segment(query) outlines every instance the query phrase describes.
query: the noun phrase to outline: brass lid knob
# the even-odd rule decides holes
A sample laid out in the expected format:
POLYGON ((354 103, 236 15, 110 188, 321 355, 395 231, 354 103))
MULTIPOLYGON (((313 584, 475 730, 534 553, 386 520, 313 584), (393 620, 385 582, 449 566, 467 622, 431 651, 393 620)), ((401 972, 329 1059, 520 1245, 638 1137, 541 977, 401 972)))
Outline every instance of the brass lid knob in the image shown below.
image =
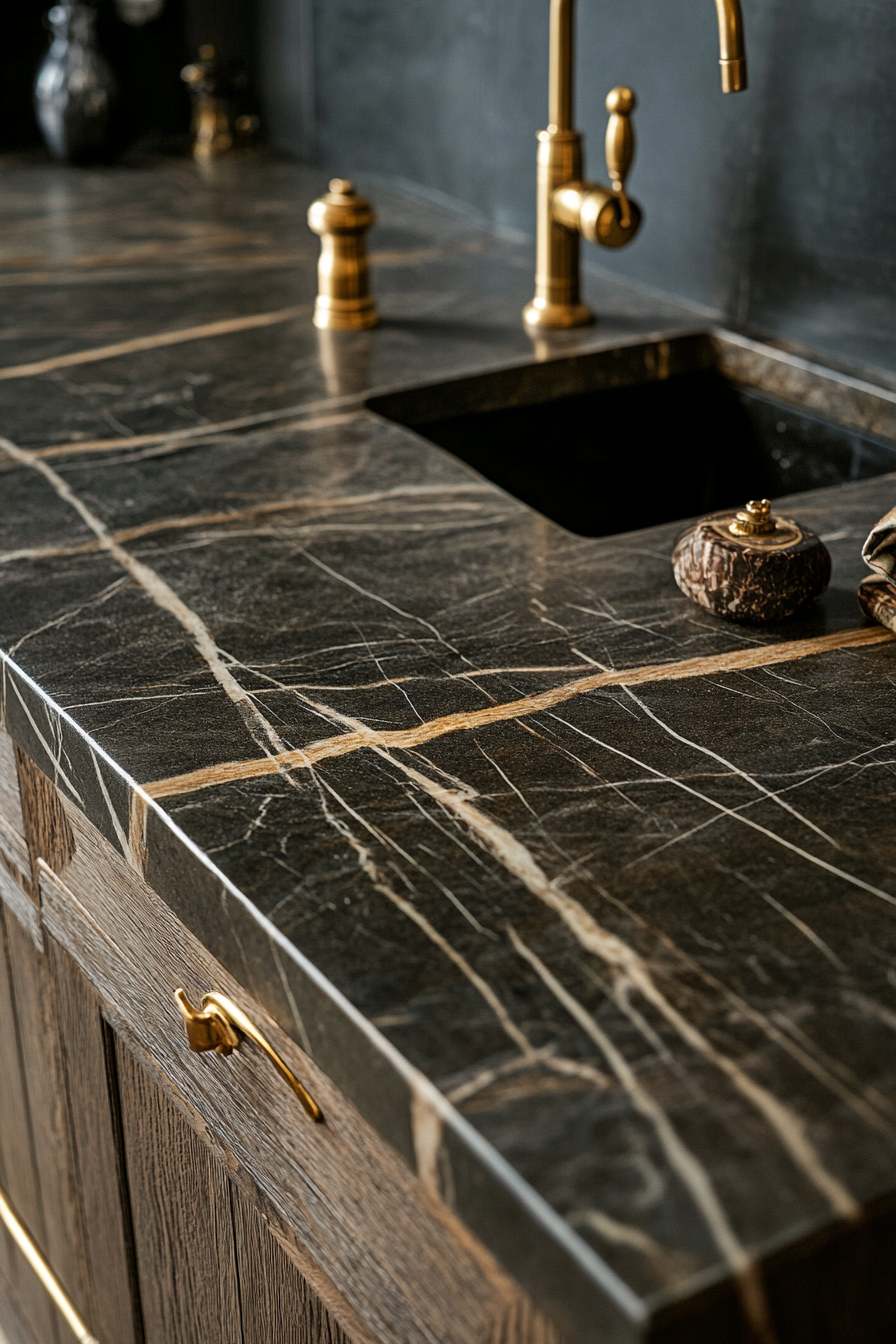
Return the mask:
POLYGON ((330 181, 328 192, 312 204, 307 215, 309 227, 319 235, 360 232, 366 231, 375 221, 375 213, 369 201, 357 194, 351 181, 341 178, 335 178, 330 181))
POLYGON ((777 520, 771 513, 771 502, 767 499, 749 501, 743 510, 739 510, 727 528, 734 536, 761 536, 774 534, 777 530, 777 520))

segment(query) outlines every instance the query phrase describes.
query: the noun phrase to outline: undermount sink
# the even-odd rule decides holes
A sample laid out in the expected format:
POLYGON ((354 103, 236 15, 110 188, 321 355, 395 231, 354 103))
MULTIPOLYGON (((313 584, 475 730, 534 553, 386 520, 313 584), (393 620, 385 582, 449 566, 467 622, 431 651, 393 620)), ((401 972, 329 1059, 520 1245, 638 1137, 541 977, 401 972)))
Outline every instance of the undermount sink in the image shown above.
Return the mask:
POLYGON ((614 534, 741 504, 749 498, 776 496, 896 471, 896 393, 775 348, 725 331, 634 344, 371 399, 369 407, 445 448, 510 493, 573 532, 589 536, 614 534))

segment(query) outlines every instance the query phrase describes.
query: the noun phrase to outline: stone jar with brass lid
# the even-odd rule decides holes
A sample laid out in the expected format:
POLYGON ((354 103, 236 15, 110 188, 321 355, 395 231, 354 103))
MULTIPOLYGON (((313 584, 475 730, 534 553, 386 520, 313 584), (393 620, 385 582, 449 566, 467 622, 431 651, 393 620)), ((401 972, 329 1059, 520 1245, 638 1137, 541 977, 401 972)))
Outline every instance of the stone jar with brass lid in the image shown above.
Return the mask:
POLYGON ((689 526, 677 539, 672 558, 674 577, 679 587, 687 596, 717 616, 740 622, 764 623, 784 620, 817 601, 828 587, 831 574, 831 558, 825 546, 815 534, 792 519, 773 515, 769 500, 751 500, 743 509, 712 514, 689 526))

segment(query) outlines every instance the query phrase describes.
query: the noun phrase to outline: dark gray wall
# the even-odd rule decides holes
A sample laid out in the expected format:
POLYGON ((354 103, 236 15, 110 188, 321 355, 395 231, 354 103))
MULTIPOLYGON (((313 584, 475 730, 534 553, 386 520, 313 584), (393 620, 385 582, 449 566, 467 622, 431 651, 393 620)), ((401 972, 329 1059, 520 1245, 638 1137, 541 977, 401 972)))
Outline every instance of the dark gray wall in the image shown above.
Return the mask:
MULTIPOLYGON (((588 136, 590 175, 601 176, 605 93, 615 83, 629 83, 639 92, 638 155, 631 185, 648 216, 639 240, 623 254, 589 253, 608 268, 705 305, 732 322, 858 362, 896 372, 896 5, 890 0, 743 0, 749 50, 751 88, 744 94, 725 97, 720 93, 713 0, 579 0, 577 124, 588 136)), ((361 169, 391 174, 447 194, 476 208, 494 225, 532 233, 534 206, 534 132, 546 122, 548 0, 263 0, 262 38, 264 81, 273 142, 280 148, 346 172, 361 169)))

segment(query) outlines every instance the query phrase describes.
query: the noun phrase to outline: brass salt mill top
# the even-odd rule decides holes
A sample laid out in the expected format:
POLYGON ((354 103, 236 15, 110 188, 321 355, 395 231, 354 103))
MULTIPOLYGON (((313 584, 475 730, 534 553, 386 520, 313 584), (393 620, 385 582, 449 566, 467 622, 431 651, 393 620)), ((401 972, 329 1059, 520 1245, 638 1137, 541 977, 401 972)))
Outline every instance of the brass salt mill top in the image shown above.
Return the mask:
POLYGON ((313 319, 317 328, 356 331, 375 327, 379 320, 374 299, 370 293, 370 281, 365 236, 375 219, 375 213, 369 201, 357 195, 353 184, 345 179, 335 178, 330 181, 328 192, 310 206, 307 217, 309 228, 321 237, 321 251, 318 266, 318 290, 313 319))

